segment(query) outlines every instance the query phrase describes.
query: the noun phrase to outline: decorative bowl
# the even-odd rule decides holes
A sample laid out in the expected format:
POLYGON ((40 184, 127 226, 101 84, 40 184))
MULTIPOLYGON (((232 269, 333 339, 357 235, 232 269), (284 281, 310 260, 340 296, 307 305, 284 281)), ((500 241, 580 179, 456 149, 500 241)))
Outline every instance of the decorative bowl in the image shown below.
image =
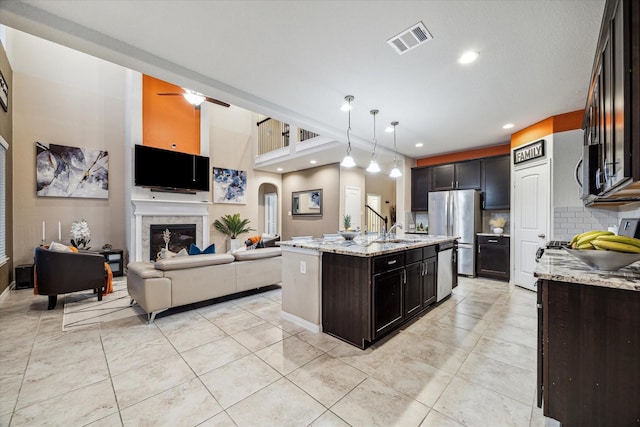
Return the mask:
POLYGON ((351 231, 343 230, 337 232, 346 240, 352 240, 356 237, 360 235, 360 231, 351 231))
POLYGON ((564 248, 567 252, 593 269, 608 271, 616 271, 633 263, 640 260, 640 254, 635 254, 601 250, 577 250, 564 248))

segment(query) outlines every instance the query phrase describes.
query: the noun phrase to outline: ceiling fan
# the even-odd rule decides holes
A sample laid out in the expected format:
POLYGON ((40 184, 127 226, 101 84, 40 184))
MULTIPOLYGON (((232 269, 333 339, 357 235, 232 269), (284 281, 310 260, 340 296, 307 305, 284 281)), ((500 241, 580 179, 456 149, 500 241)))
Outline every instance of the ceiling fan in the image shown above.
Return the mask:
POLYGON ((198 92, 189 89, 183 88, 184 93, 159 93, 156 95, 167 96, 182 96, 191 104, 197 109, 199 109, 201 104, 205 101, 210 102, 224 107, 228 107, 231 105, 224 102, 204 95, 198 92))

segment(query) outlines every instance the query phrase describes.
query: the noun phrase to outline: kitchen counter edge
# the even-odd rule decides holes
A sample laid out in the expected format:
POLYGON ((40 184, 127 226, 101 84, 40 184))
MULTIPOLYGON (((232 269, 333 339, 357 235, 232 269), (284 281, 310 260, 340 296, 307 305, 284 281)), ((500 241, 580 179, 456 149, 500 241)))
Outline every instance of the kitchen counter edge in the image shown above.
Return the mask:
POLYGON ((344 240, 338 241, 329 241, 321 239, 293 241, 294 240, 277 242, 280 246, 315 250, 323 252, 362 257, 370 257, 398 252, 423 247, 444 243, 456 241, 460 237, 444 236, 435 236, 434 235, 405 237, 398 236, 399 239, 406 239, 406 242, 398 243, 383 243, 375 242, 376 238, 371 238, 363 237, 359 238, 353 243, 344 240))
POLYGON ((640 291, 640 261, 617 271, 609 271, 595 270, 578 260, 565 251, 556 249, 546 249, 543 256, 539 259, 534 272, 534 276, 540 279, 612 288, 635 291, 640 291))

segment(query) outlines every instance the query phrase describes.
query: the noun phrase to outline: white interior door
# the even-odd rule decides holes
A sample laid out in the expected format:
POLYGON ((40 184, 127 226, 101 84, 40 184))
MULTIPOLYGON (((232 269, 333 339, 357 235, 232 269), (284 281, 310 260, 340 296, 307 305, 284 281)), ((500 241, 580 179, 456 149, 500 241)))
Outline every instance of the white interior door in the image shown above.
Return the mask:
POLYGON ((264 196, 265 227, 265 233, 273 235, 277 234, 277 193, 265 193, 264 196))
MULTIPOLYGON (((375 194, 367 193, 367 205, 377 212, 382 215, 381 208, 381 195, 375 194)), ((377 232, 378 230, 374 224, 377 224, 377 217, 368 210, 368 216, 366 220, 367 226, 367 231, 372 232, 377 232)))
POLYGON ((550 198, 549 175, 550 170, 549 163, 545 163, 519 169, 514 172, 514 212, 512 213, 515 250, 514 255, 514 284, 532 290, 536 290, 536 279, 533 275, 536 264, 535 256, 538 248, 543 246, 547 239, 550 216, 550 198))
MULTIPOLYGON (((345 186, 345 201, 344 214, 347 215, 347 214, 351 216, 351 229, 359 229, 361 226, 361 217, 362 213, 361 198, 361 188, 345 186)), ((342 229, 342 218, 340 221, 340 226, 342 229)))

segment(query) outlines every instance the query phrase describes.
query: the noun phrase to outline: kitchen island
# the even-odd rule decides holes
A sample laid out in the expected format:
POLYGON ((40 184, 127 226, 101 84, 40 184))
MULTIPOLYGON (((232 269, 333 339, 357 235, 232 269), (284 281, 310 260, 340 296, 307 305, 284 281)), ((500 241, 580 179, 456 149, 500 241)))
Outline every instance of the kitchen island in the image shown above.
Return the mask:
POLYGON ((283 257, 282 312, 283 317, 314 331, 323 331, 361 348, 365 347, 390 332, 451 293, 451 288, 457 281, 457 273, 454 267, 456 237, 436 236, 402 235, 381 241, 377 236, 359 237, 351 241, 336 239, 295 240, 279 242, 283 257), (437 290, 439 285, 441 290, 439 296, 437 290))
POLYGON ((580 426, 621 426, 640 425, 640 262, 614 272, 594 270, 564 251, 547 249, 534 270, 538 280, 538 406, 543 407, 545 416, 560 421, 563 427, 580 426))

